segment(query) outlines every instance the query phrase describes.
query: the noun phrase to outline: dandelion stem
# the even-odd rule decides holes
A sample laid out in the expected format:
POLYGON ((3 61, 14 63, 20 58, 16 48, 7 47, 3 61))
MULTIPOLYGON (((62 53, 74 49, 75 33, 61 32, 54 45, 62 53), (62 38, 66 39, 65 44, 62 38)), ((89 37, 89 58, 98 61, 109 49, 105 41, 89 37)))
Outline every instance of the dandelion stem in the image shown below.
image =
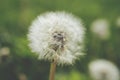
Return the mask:
POLYGON ((51 63, 50 72, 49 80, 54 80, 55 73, 56 67, 56 61, 55 60, 51 63))

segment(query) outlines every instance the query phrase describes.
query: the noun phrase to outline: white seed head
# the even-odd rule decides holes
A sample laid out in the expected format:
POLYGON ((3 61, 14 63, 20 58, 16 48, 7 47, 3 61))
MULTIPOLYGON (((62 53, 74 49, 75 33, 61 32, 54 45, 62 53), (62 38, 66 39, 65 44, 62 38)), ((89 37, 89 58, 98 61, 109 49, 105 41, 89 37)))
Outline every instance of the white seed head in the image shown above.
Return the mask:
POLYGON ((95 80, 119 80, 119 71, 117 67, 111 62, 106 60, 98 60, 91 62, 89 65, 89 70, 91 77, 95 80))
POLYGON ((33 21, 32 25, 30 27, 28 35, 28 40, 29 38, 30 43, 29 45, 33 52, 37 53, 39 55, 39 59, 52 60, 57 59, 57 63, 60 64, 72 64, 78 57, 78 56, 82 54, 83 44, 84 37, 85 31, 85 30, 81 21, 81 20, 78 19, 71 14, 70 14, 63 12, 47 12, 49 13, 45 13, 37 17, 37 19, 33 21))
POLYGON ((110 36, 110 27, 108 21, 104 19, 99 19, 97 20, 96 20, 92 23, 91 28, 90 28, 93 33, 100 38, 104 40, 108 39, 110 36))

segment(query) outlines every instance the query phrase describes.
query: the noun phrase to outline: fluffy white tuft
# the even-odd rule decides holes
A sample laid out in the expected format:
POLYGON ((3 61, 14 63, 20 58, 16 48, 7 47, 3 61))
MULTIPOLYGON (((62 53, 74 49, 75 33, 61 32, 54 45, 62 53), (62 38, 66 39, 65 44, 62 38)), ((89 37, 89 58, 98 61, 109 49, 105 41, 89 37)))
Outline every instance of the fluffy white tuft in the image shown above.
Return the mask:
POLYGON ((39 59, 52 60, 57 59, 57 63, 60 64, 72 64, 78 57, 78 56, 82 54, 83 44, 84 37, 85 31, 85 30, 81 21, 81 20, 78 19, 71 14, 70 14, 63 12, 47 12, 49 13, 45 13, 37 17, 37 19, 35 19, 30 27, 28 35, 28 38, 30 43, 29 45, 33 52, 37 53, 39 55, 39 59), (60 35, 59 37, 58 35, 59 33, 60 35), (56 37, 57 34, 57 38, 56 37))
POLYGON ((89 65, 89 70, 91 77, 95 80, 119 80, 119 70, 118 69, 113 63, 106 60, 98 60, 91 62, 89 65))

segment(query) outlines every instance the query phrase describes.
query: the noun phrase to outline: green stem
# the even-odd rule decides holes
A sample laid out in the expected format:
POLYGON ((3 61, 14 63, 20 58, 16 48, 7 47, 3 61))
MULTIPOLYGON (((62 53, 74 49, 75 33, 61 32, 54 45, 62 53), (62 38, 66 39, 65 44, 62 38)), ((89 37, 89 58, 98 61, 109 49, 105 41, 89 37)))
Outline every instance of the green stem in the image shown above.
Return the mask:
POLYGON ((51 63, 50 72, 49 80, 54 80, 56 67, 56 61, 55 60, 51 63))

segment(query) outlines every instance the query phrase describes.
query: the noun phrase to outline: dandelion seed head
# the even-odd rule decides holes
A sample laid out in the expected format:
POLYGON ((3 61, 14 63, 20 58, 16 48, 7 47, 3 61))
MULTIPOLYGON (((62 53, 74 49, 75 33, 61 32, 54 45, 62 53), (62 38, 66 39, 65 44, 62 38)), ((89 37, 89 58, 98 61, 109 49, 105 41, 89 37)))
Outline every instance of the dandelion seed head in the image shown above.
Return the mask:
POLYGON ((120 76, 118 68, 111 62, 106 60, 101 59, 103 60, 98 60, 94 61, 89 64, 89 70, 91 77, 95 80, 119 80, 119 74, 120 76))
POLYGON ((35 19, 30 27, 28 35, 28 38, 30 43, 29 45, 32 51, 38 54, 39 58, 39 59, 52 60, 55 58, 57 59, 57 63, 60 64, 70 64, 74 63, 74 62, 78 57, 78 56, 82 54, 84 38, 85 30, 81 21, 82 20, 80 20, 71 14, 70 14, 63 12, 50 12, 42 14, 36 19, 35 19))
POLYGON ((100 19, 96 20, 92 23, 91 28, 91 30, 95 35, 104 40, 108 39, 110 35, 110 31, 109 22, 105 19, 100 19))

